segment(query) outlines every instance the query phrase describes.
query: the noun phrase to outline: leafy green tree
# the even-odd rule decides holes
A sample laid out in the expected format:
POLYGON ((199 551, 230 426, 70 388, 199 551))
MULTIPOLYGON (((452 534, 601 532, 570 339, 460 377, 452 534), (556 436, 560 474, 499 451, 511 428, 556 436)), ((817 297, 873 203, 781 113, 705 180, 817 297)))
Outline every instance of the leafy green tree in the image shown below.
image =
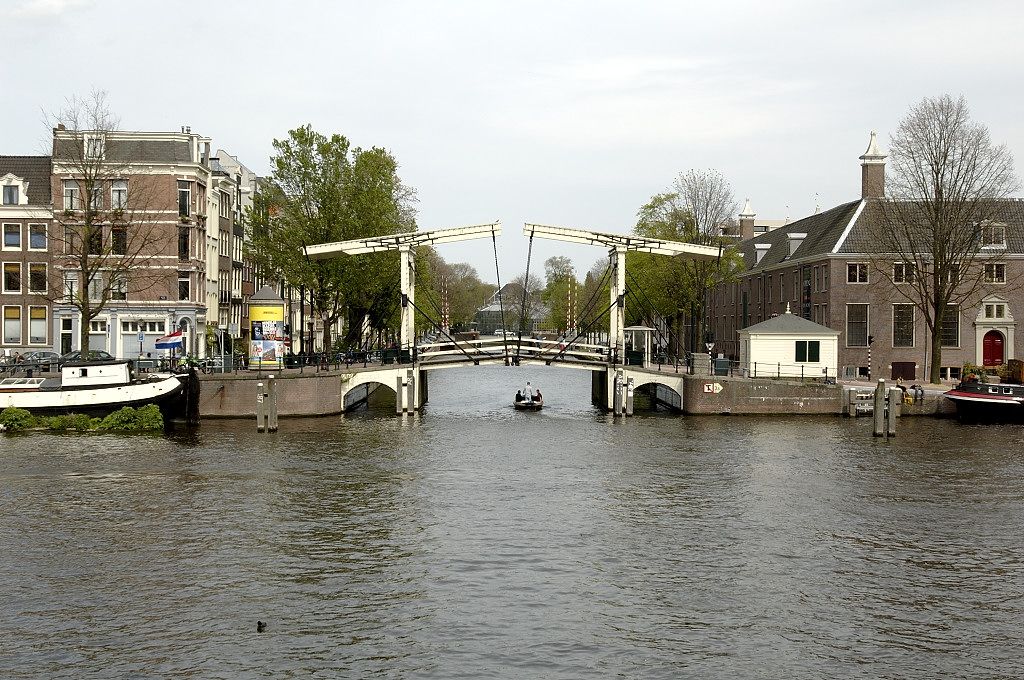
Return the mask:
POLYGON ((571 315, 569 307, 570 301, 570 291, 574 294, 578 294, 578 285, 571 259, 565 256, 554 256, 547 259, 544 264, 546 281, 542 299, 548 309, 547 325, 551 328, 563 331, 568 330, 571 315))
POLYGON ((323 347, 331 347, 331 329, 348 309, 353 319, 369 315, 373 327, 384 328, 394 324, 399 296, 398 253, 384 253, 316 260, 307 258, 301 249, 311 245, 415 230, 414 192, 400 181, 397 161, 383 148, 352 148, 348 139, 338 133, 327 137, 307 125, 289 131, 287 139, 273 141, 272 174, 256 196, 247 222, 250 234, 248 255, 263 272, 297 287, 302 285, 309 291, 312 313, 324 322, 323 347))
MULTIPOLYGON (((669 191, 655 195, 640 209, 635 230, 637 235, 720 247, 721 256, 712 262, 637 253, 631 253, 627 260, 627 271, 633 272, 633 279, 642 286, 644 299, 675 328, 676 352, 683 320, 691 322, 686 345, 692 350, 703 349, 703 343, 712 340, 706 330, 709 293, 719 283, 733 279, 742 261, 730 246, 729 240, 721 237, 722 227, 730 223, 736 205, 730 185, 721 174, 713 170, 691 170, 678 176, 669 191)), ((627 286, 636 285, 627 280, 627 286)))

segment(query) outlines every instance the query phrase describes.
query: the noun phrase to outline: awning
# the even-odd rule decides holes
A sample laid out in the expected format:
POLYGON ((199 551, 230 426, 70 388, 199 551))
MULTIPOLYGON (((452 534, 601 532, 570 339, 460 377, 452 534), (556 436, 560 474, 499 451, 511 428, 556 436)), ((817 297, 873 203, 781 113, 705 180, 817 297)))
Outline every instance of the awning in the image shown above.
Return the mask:
POLYGON ((181 330, 175 332, 157 339, 155 345, 156 349, 179 349, 183 348, 183 338, 181 330))

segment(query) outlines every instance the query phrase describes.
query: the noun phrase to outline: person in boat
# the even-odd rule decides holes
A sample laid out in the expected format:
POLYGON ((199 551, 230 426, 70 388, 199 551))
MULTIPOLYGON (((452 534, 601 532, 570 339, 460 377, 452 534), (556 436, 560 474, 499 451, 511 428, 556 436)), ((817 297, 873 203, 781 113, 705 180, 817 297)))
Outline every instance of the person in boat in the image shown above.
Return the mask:
POLYGON ((522 390, 518 390, 516 395, 515 396, 515 402, 518 403, 522 402, 524 400, 524 396, 523 395, 522 390))
POLYGON ((524 393, 524 400, 533 402, 533 389, 531 384, 528 380, 524 393))
POLYGON ((534 399, 538 402, 542 402, 543 398, 541 393, 539 389, 537 389, 535 395, 534 399))

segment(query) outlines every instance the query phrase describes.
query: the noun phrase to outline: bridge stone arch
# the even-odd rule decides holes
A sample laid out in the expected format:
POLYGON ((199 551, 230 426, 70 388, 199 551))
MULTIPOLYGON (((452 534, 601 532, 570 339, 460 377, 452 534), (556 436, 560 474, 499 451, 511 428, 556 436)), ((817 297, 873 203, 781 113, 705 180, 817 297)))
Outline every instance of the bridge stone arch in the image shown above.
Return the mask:
POLYGON ((626 380, 633 379, 633 390, 650 385, 661 386, 671 390, 678 398, 678 403, 671 405, 682 411, 683 405, 684 386, 685 382, 682 374, 670 373, 656 373, 644 371, 626 369, 623 371, 623 378, 626 380))
POLYGON ((408 365, 401 365, 395 368, 380 370, 361 371, 341 374, 340 403, 342 412, 349 410, 355 405, 364 401, 368 394, 360 395, 359 390, 368 390, 370 385, 381 385, 389 389, 395 396, 396 413, 401 413, 418 409, 425 399, 426 382, 420 371, 408 365))

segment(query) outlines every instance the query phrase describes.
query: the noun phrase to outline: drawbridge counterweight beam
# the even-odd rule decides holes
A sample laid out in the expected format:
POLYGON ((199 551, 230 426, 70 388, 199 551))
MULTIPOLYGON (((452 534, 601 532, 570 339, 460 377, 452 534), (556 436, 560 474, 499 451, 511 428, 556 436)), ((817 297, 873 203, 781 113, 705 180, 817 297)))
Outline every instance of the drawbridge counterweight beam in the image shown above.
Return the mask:
POLYGON ((304 254, 311 259, 324 259, 346 255, 351 256, 370 253, 398 251, 400 256, 402 306, 401 311, 401 349, 408 351, 411 357, 415 338, 415 270, 412 250, 417 246, 429 246, 482 238, 495 238, 501 234, 501 222, 429 231, 410 232, 313 245, 303 248, 304 254))

